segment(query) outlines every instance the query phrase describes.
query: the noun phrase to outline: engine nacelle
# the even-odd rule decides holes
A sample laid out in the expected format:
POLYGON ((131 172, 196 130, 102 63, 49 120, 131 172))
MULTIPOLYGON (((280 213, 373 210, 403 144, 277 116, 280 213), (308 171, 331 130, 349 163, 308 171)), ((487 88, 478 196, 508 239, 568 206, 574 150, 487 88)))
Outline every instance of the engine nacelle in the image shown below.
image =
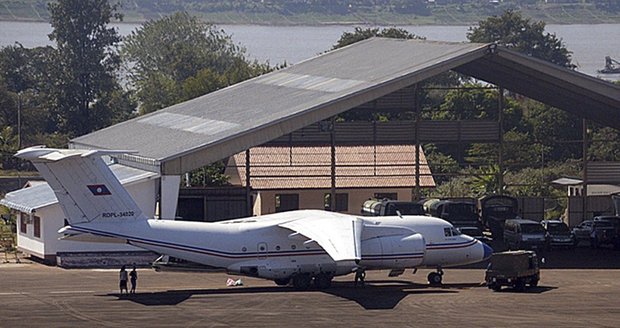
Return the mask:
POLYGON ((362 260, 359 265, 369 268, 385 269, 418 267, 424 260, 426 246, 424 238, 420 233, 414 233, 416 234, 387 236, 373 238, 362 241, 362 260))

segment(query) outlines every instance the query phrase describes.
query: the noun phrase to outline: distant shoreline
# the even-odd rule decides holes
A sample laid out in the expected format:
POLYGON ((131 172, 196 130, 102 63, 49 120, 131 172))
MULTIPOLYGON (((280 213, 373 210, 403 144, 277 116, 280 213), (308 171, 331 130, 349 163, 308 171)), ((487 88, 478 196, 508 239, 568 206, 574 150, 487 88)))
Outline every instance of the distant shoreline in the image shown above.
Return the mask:
MULTIPOLYGON (((244 22, 217 21, 205 20, 207 23, 215 25, 260 26, 311 26, 315 27, 320 26, 357 26, 380 27, 395 26, 393 27, 406 26, 473 26, 478 24, 478 22, 449 23, 425 22, 413 23, 401 22, 397 23, 379 22, 374 23, 368 22, 338 21, 313 23, 305 22, 285 23, 263 22, 254 22, 256 21, 244 22)), ((602 22, 545 22, 546 25, 607 25, 620 24, 620 18, 618 21, 602 22)), ((19 19, 8 19, 0 18, 0 22, 44 23, 49 23, 49 20, 31 19, 27 18, 19 19)), ((113 24, 141 24, 149 21, 145 19, 125 19, 122 21, 112 21, 113 24)))

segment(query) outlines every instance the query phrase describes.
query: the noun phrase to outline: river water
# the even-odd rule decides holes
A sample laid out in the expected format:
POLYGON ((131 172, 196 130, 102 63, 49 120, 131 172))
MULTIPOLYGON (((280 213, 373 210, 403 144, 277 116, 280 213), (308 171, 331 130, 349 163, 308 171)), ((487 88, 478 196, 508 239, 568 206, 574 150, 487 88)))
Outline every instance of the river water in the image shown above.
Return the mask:
MULTIPOLYGON (((294 64, 317 55, 330 49, 345 31, 353 31, 354 27, 347 25, 307 26, 268 26, 246 25, 219 25, 223 30, 232 37, 234 42, 246 47, 248 56, 263 62, 268 61, 272 64, 287 63, 294 64)), ((578 66, 577 70, 586 74, 612 80, 620 80, 620 74, 598 74, 597 70, 603 68, 605 55, 620 60, 620 24, 600 24, 580 25, 547 25, 546 31, 555 34, 562 39, 568 49, 573 52, 573 63, 578 66)), ((51 25, 43 22, 12 22, 0 21, 0 47, 19 42, 26 47, 32 47, 52 44, 47 36, 51 31, 51 25)), ((401 26, 406 30, 430 40, 465 42, 469 26, 422 26, 401 26)), ((139 24, 116 24, 121 35, 126 35, 139 26, 139 24)))

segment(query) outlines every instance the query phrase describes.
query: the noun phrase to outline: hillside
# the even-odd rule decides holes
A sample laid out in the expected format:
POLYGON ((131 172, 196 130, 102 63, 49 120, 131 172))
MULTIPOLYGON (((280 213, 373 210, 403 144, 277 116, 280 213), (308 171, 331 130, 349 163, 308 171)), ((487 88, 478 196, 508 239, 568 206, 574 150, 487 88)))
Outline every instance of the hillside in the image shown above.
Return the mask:
MULTIPOLYGON (((120 0, 125 21, 138 22, 160 17, 176 11, 186 11, 201 17, 210 22, 220 24, 307 25, 344 24, 399 25, 470 25, 493 15, 498 15, 508 9, 519 10, 527 17, 553 24, 620 23, 620 1, 590 0, 583 1, 565 0, 490 0, 351 0, 216 0, 212 1, 188 0, 120 0)), ((0 20, 43 21, 48 20, 47 4, 49 0, 0 0, 0 20)))

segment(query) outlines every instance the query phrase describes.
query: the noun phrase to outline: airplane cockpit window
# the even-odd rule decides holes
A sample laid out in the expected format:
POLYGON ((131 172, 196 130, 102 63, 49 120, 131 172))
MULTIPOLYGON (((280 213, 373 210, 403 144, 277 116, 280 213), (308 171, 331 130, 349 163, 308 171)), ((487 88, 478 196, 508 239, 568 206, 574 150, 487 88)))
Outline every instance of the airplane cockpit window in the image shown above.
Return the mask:
POLYGON ((461 232, 457 229, 453 227, 449 227, 451 228, 444 228, 444 233, 445 237, 456 236, 462 235, 461 234, 461 232))

